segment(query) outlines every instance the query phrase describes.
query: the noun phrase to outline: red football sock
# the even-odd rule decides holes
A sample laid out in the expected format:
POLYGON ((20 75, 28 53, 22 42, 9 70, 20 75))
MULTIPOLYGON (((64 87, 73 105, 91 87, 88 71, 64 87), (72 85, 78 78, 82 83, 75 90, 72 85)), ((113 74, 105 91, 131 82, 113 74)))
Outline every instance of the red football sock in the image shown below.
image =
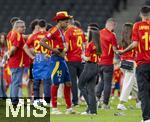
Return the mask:
POLYGON ((118 90, 118 97, 120 97, 120 90, 118 90))
POLYGON ((112 96, 114 96, 115 88, 113 88, 112 91, 112 96))
POLYGON ((52 108, 57 108, 57 96, 58 86, 54 85, 52 85, 51 88, 51 98, 52 104, 52 108))
POLYGON ((67 107, 67 109, 71 107, 72 102, 71 101, 71 87, 64 85, 64 96, 67 107))

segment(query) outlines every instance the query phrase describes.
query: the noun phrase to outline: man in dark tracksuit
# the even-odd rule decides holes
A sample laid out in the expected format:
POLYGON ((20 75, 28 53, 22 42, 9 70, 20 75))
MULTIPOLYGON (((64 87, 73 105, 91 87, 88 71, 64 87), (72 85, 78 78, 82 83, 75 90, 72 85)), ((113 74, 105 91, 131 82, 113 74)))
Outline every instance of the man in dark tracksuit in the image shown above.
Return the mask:
POLYGON ((79 88, 81 91, 82 95, 83 95, 88 107, 86 111, 80 114, 83 114, 81 115, 93 114, 97 114, 96 97, 95 93, 95 89, 97 78, 98 70, 98 66, 97 61, 98 63, 98 57, 99 57, 97 53, 97 45, 100 47, 99 43, 97 44, 96 45, 96 41, 99 42, 99 40, 94 41, 93 36, 94 38, 93 34, 98 34, 98 38, 99 36, 99 34, 94 32, 97 32, 98 27, 94 27, 97 25, 89 25, 88 30, 89 28, 92 38, 93 39, 88 39, 92 42, 89 42, 85 51, 85 55, 81 57, 83 57, 83 58, 86 62, 85 66, 84 67, 83 71, 80 76, 79 81, 79 88), (97 29, 95 30, 92 29, 97 29))

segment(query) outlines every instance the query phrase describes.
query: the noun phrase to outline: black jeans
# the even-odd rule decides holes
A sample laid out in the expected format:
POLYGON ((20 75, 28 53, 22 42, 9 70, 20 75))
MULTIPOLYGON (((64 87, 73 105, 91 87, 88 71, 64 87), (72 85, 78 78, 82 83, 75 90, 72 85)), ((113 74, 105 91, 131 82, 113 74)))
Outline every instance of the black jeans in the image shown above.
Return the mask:
POLYGON ((139 92, 139 96, 141 100, 142 114, 143 120, 146 121, 144 120, 149 120, 150 118, 150 64, 143 64, 139 66, 138 66, 136 70, 136 75, 138 86, 139 92))
POLYGON ((113 75, 113 68, 114 70, 113 65, 99 65, 99 74, 101 78, 101 81, 97 84, 96 91, 96 95, 99 99, 101 97, 103 90, 104 92, 104 98, 103 103, 107 105, 108 105, 111 92, 112 79, 113 75))
POLYGON ((72 86, 72 94, 73 98, 72 96, 72 101, 74 105, 78 104, 78 91, 77 78, 79 78, 79 77, 83 70, 84 66, 81 62, 67 62, 67 63, 69 70, 71 78, 72 86))
POLYGON ((97 77, 98 71, 98 65, 94 63, 86 63, 84 67, 84 69, 79 79, 79 88, 81 91, 82 95, 83 95, 86 102, 88 106, 87 111, 88 112, 93 113, 97 113, 96 98, 95 89, 97 77))

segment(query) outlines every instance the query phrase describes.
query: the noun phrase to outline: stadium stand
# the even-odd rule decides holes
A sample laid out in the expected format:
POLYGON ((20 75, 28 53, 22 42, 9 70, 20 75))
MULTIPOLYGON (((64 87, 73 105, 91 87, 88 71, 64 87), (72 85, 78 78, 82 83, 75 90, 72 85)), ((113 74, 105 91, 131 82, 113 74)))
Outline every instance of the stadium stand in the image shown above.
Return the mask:
MULTIPOLYGON (((114 6, 113 4, 114 0, 85 0, 76 0, 78 1, 70 0, 71 1, 65 0, 0 0, 0 15, 1 13, 0 22, 0 31, 3 32, 8 32, 8 29, 9 31, 11 25, 8 25, 9 21, 12 18, 10 17, 16 16, 22 18, 27 24, 28 27, 29 23, 30 22, 35 18, 43 18, 50 22, 52 17, 53 17, 56 12, 56 11, 65 10, 66 10, 71 14, 78 20, 81 21, 83 27, 85 30, 89 22, 95 22, 99 23, 100 27, 102 28, 104 25, 105 20, 113 15, 114 6)), ((26 31, 29 32, 29 30, 26 31)))

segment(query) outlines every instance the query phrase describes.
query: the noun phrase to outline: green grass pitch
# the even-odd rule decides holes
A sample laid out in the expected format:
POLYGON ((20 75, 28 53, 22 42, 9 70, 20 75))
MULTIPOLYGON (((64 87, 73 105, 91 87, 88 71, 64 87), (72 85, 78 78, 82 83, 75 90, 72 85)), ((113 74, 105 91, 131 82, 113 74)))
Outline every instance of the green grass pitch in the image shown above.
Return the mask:
MULTIPOLYGON (((124 111, 120 111, 116 109, 116 107, 118 103, 118 99, 114 99, 116 100, 111 100, 110 105, 111 103, 111 109, 109 110, 100 110, 99 108, 98 113, 97 115, 79 115, 81 114, 73 115, 64 115, 66 114, 60 115, 51 115, 50 118, 51 121, 49 122, 141 122, 141 110, 136 108, 135 105, 135 100, 129 100, 129 102, 125 104, 127 106, 128 110, 124 111), (119 116, 113 115, 117 112, 122 112, 123 115, 119 116)), ((86 109, 86 105, 82 105, 80 106, 75 108, 76 111, 82 112, 86 109)), ((65 107, 63 104, 62 106, 58 106, 59 109, 63 112, 65 112, 65 107)))

